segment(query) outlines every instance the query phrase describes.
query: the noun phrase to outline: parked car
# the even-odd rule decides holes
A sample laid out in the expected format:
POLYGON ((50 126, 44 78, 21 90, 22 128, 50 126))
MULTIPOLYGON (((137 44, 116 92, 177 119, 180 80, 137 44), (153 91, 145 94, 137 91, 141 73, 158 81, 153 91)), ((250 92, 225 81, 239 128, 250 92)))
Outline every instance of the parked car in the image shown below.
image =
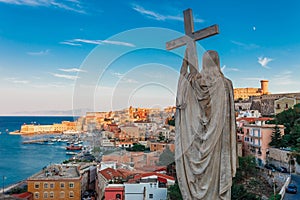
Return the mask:
POLYGON ((294 184, 289 184, 286 189, 286 192, 289 193, 296 194, 297 192, 297 186, 294 184))
POLYGON ((275 166, 271 164, 266 164, 265 167, 267 169, 272 170, 272 172, 275 172, 275 166))
POLYGON ((279 167, 278 170, 279 172, 284 173, 288 173, 287 168, 283 167, 279 167))

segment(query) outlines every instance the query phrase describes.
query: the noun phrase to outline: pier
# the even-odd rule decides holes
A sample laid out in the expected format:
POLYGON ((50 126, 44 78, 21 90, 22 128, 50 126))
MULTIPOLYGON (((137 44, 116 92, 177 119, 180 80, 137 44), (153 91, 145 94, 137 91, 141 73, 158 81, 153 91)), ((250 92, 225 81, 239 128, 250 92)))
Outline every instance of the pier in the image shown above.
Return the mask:
POLYGON ((29 144, 40 143, 44 143, 49 141, 49 139, 37 139, 33 140, 23 141, 22 144, 29 144))

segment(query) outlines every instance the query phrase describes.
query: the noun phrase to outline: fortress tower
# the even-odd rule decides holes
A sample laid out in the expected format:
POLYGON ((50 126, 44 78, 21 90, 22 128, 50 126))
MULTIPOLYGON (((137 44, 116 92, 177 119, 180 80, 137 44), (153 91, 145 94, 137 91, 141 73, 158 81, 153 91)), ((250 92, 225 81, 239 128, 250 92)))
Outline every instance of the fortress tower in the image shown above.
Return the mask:
POLYGON ((269 81, 267 80, 262 80, 260 81, 261 83, 261 93, 262 95, 269 94, 268 87, 268 85, 269 81))

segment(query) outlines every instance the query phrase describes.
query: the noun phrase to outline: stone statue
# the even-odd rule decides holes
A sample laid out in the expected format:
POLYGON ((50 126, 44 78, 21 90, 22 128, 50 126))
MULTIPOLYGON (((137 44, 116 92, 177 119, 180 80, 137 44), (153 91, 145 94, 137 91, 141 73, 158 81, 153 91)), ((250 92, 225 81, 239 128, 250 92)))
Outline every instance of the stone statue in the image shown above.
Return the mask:
POLYGON ((231 199, 231 192, 232 178, 235 174, 237 165, 235 119, 233 96, 233 89, 231 81, 224 77, 220 69, 218 53, 214 51, 209 51, 204 54, 203 61, 202 72, 188 72, 188 61, 184 59, 179 80, 176 103, 177 109, 175 120, 176 129, 175 148, 175 155, 176 169, 179 185, 183 198, 191 200, 198 199, 216 200, 221 199, 231 199))
POLYGON ((208 51, 204 54, 201 73, 198 70, 198 61, 195 41, 209 37, 219 33, 218 26, 216 25, 194 32, 192 13, 191 9, 184 11, 185 36, 166 43, 166 48, 170 50, 187 44, 179 78, 176 102, 177 109, 175 119, 176 132, 175 143, 175 155, 176 169, 179 186, 184 200, 188 200, 203 199, 208 200, 231 199, 231 193, 232 177, 235 177, 237 163, 236 140, 236 131, 232 83, 229 79, 225 78, 220 68, 220 63, 218 54, 214 51, 208 51))

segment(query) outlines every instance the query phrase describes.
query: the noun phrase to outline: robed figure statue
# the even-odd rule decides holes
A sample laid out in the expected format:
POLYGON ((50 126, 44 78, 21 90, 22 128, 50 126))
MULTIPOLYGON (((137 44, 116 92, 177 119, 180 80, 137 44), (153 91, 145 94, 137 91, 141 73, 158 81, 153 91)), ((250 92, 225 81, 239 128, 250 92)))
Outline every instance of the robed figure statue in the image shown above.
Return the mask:
POLYGON ((202 69, 199 73, 197 69, 188 62, 189 58, 185 57, 181 68, 176 101, 177 110, 175 120, 176 131, 175 146, 175 157, 178 182, 183 198, 187 200, 202 199, 212 200, 225 199, 231 199, 231 194, 232 178, 235 176, 237 164, 236 137, 236 131, 232 83, 229 79, 225 78, 220 68, 220 63, 218 53, 214 51, 208 51, 203 55, 202 69))

